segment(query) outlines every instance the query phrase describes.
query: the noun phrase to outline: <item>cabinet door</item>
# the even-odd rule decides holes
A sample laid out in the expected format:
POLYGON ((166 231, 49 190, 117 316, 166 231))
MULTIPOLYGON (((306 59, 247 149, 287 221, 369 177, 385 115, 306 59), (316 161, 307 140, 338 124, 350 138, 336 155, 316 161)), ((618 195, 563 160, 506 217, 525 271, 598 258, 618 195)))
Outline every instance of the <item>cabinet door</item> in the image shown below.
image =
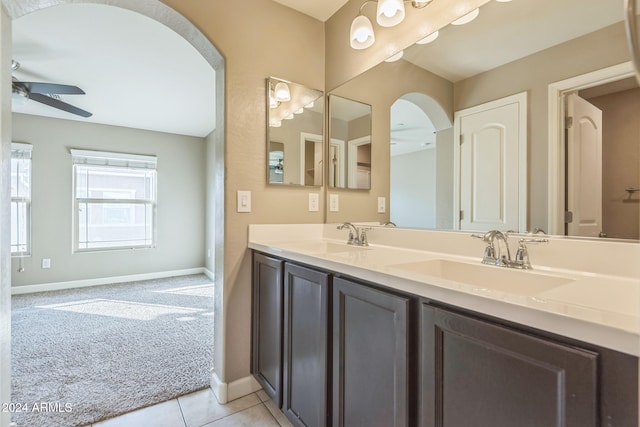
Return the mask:
POLYGON ((327 354, 328 334, 328 309, 329 274, 287 263, 285 267, 284 339, 283 384, 283 399, 282 410, 294 425, 313 427, 327 425, 327 368, 328 358, 327 354))
POLYGON ((421 359, 421 426, 456 427, 470 425, 477 427, 588 427, 597 425, 597 354, 592 352, 538 338, 497 325, 460 315, 424 304, 422 308, 421 359))
POLYGON ((404 298, 345 280, 336 278, 333 283, 333 426, 382 426, 387 427, 408 425, 408 346, 407 321, 409 300, 404 298))
POLYGON ((253 259, 253 319, 252 342, 252 372, 269 397, 280 407, 282 399, 282 337, 283 261, 256 253, 253 259))

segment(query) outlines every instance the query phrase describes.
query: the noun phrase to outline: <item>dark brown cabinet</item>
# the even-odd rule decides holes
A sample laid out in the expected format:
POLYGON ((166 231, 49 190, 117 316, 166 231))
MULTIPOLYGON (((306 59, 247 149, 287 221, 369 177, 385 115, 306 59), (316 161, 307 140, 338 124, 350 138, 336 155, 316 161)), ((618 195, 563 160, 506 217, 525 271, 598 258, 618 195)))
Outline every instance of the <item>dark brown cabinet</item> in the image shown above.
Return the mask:
POLYGON ((421 298, 255 252, 253 264, 252 372, 265 391, 295 426, 323 427, 327 426, 514 427, 638 427, 638 358, 594 345, 421 298))
POLYGON ((408 335, 409 299, 340 278, 335 278, 333 285, 333 426, 380 426, 388 427, 409 425, 409 339, 408 335))
POLYGON ((283 397, 282 410, 294 425, 316 427, 327 425, 328 343, 329 277, 327 273, 292 264, 285 263, 284 288, 283 397))
POLYGON ((421 417, 423 426, 455 427, 472 424, 476 427, 573 427, 597 426, 597 377, 598 355, 590 351, 546 340, 490 323, 424 304, 422 308, 422 345, 421 370, 422 382, 421 417))
POLYGON ((283 302, 283 271, 284 261, 255 252, 253 257, 252 344, 252 373, 269 397, 280 407, 282 400, 282 339, 283 333, 282 324, 283 302))

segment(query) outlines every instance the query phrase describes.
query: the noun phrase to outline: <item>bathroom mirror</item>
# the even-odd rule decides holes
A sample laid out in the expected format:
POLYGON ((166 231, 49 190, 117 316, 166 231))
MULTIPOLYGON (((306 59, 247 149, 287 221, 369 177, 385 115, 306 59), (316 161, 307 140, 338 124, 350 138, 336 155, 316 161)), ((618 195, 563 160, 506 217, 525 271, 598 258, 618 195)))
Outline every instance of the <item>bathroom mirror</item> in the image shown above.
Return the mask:
POLYGON ((330 188, 365 189, 371 189, 371 175, 372 171, 371 158, 372 143, 371 134, 371 106, 367 104, 331 94, 329 98, 329 135, 328 179, 330 188))
MULTIPOLYGON (((386 142, 373 147, 377 173, 388 173, 389 191, 389 219, 400 226, 445 229, 461 229, 455 223, 455 202, 450 200, 455 180, 453 175, 454 117, 456 112, 520 93, 527 93, 527 141, 527 229, 540 228, 555 234, 567 234, 561 225, 556 226, 558 216, 564 216, 565 206, 554 206, 553 197, 563 201, 566 178, 564 162, 571 154, 566 152, 561 138, 553 145, 556 128, 560 134, 565 125, 561 118, 555 116, 550 102, 558 102, 560 114, 564 108, 562 98, 550 99, 550 85, 618 66, 623 68, 629 57, 624 31, 622 0, 603 1, 595 0, 519 0, 510 2, 490 2, 483 6, 477 19, 464 26, 447 26, 441 30, 437 39, 429 44, 412 46, 404 50, 404 57, 397 62, 380 64, 333 91, 339 94, 345 86, 355 87, 361 82, 373 92, 379 88, 394 95, 386 98, 353 97, 372 104, 374 114, 372 139, 386 142), (422 173, 430 172, 435 182, 430 184, 428 207, 432 213, 425 213, 409 203, 397 205, 398 195, 394 188, 395 150, 406 143, 404 157, 415 159, 425 151, 432 150, 430 163, 421 169, 415 166, 400 166, 406 182, 414 185, 400 185, 405 191, 404 200, 423 198, 427 181, 422 173), (396 221, 397 213, 420 212, 418 220, 411 222, 396 221), (408 149, 410 133, 418 135, 413 148, 408 149), (375 157, 377 150, 387 152, 386 156, 375 157), (379 122, 386 117, 384 127, 379 122)), ((603 135, 602 184, 603 231, 609 237, 636 240, 640 226, 640 193, 626 190, 640 188, 639 166, 640 148, 637 139, 611 151, 606 150, 619 136, 603 135), (608 169, 619 175, 605 178, 608 169), (627 224, 627 230, 621 230, 617 224, 627 224)), ((583 83, 574 90, 604 111, 604 118, 622 113, 608 113, 607 106, 624 86, 607 87, 591 95, 586 89, 597 83, 583 83)), ((385 188, 381 187, 372 197, 384 194, 385 188)), ((363 220, 375 220, 374 212, 363 220)), ((600 77, 601 82, 609 82, 610 77, 600 77)), ((638 118, 638 111, 626 113, 638 118)), ((616 127, 605 123, 603 129, 616 127)), ((625 87, 624 93, 633 98, 625 87)))
POLYGON ((275 78, 268 78, 266 82, 267 120, 267 180, 268 184, 285 185, 310 186, 317 187, 323 185, 323 129, 324 97, 322 91, 308 88, 302 85, 275 78))

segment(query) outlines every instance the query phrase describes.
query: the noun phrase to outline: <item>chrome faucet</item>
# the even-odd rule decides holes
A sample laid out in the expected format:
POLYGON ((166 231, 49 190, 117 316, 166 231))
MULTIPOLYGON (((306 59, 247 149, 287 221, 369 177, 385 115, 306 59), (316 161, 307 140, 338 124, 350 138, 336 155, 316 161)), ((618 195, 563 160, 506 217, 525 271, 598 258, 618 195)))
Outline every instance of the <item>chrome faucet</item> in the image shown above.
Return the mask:
POLYGON ((548 243, 549 239, 537 238, 523 238, 519 240, 518 249, 514 258, 512 261, 508 241, 508 234, 497 230, 492 230, 482 235, 473 234, 472 237, 478 238, 487 243, 482 261, 483 264, 520 269, 532 269, 528 253, 527 243, 548 243), (504 243, 504 246, 506 251, 506 255, 502 253, 500 245, 501 239, 504 243))
POLYGON ((370 230, 370 228, 365 228, 359 229, 349 222, 345 222, 337 226, 337 229, 341 230, 345 228, 349 228, 349 235, 348 239, 347 244, 351 245, 360 246, 368 246, 368 243, 366 233, 367 230, 370 230))

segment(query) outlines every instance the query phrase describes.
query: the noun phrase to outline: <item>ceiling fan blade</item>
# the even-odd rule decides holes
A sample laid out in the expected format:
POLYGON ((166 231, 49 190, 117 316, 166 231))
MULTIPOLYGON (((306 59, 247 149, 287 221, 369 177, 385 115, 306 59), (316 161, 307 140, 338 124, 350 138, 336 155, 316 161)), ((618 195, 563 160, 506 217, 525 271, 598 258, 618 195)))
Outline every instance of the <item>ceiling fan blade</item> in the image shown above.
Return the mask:
POLYGON ((61 94, 65 95, 86 94, 83 90, 76 86, 52 83, 30 82, 20 82, 30 93, 47 94, 61 94))
POLYGON ((30 93, 28 98, 33 100, 44 104, 70 113, 84 117, 89 117, 93 114, 62 101, 53 98, 46 95, 41 94, 37 93, 30 93))

